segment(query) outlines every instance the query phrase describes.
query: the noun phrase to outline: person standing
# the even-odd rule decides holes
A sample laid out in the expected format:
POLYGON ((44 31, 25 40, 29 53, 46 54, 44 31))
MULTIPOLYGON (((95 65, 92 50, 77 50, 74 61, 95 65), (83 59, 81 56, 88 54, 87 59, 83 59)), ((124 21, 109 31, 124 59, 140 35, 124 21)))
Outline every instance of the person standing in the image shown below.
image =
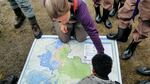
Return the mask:
POLYGON ((105 27, 109 29, 112 28, 112 25, 109 19, 108 20, 109 14, 109 13, 112 9, 113 4, 113 0, 93 0, 94 4, 94 6, 96 14, 96 18, 95 19, 97 23, 100 23, 102 20, 104 23, 105 27), (103 6, 103 16, 101 16, 100 9, 100 2, 102 2, 103 6))
POLYGON ((37 39, 41 38, 42 34, 41 30, 37 22, 35 15, 33 11, 33 9, 30 2, 27 0, 8 0, 10 3, 10 5, 16 16, 16 24, 15 22, 14 26, 16 29, 21 27, 22 26, 24 22, 26 17, 27 17, 30 23, 33 33, 36 39, 37 37, 37 39))
POLYGON ((107 34, 107 38, 110 39, 119 41, 124 42, 126 42, 128 39, 129 34, 130 36, 131 28, 131 20, 134 19, 135 16, 139 13, 140 16, 138 20, 139 20, 138 26, 136 28, 133 32, 133 39, 132 41, 126 49, 121 56, 122 56, 122 59, 128 59, 133 56, 133 54, 138 44, 144 39, 148 37, 148 33, 150 32, 150 7, 149 3, 150 5, 150 0, 126 0, 124 6, 119 10, 118 15, 118 32, 114 34, 114 33, 107 34))

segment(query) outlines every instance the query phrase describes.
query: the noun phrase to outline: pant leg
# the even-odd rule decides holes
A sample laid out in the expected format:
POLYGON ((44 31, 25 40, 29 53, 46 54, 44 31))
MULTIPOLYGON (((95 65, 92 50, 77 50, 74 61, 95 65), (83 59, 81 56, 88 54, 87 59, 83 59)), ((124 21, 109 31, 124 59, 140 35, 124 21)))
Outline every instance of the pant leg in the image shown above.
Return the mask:
POLYGON ((53 22, 54 29, 60 40, 65 43, 69 42, 71 36, 71 32, 73 27, 72 24, 68 24, 67 26, 68 28, 68 32, 67 33, 63 33, 60 28, 60 23, 58 22, 53 22))
POLYGON ((124 4, 126 0, 119 0, 120 2, 124 4))
POLYGON ((146 20, 144 21, 141 19, 139 19, 139 23, 137 27, 133 33, 133 38, 135 42, 137 42, 141 41, 146 38, 148 37, 148 33, 150 32, 150 20, 146 20))
POLYGON ((136 2, 136 0, 126 0, 124 6, 123 7, 119 9, 118 14, 118 26, 121 28, 125 28, 129 27, 129 26, 131 22, 131 18, 133 14, 135 8, 136 2))
POLYGON ((102 2, 104 10, 105 9, 111 11, 113 7, 113 0, 103 0, 102 2))
POLYGON ((27 18, 31 18, 31 17, 35 16, 33 9, 31 5, 31 2, 28 0, 15 0, 18 5, 21 9, 24 14, 27 18))
POLYGON ((120 5, 119 8, 119 9, 122 8, 125 2, 125 0, 119 0, 120 5))
POLYGON ((73 25, 74 27, 75 39, 80 42, 82 42, 86 40, 87 34, 87 33, 84 28, 81 24, 82 23, 77 23, 79 22, 76 23, 73 25))
POLYGON ((118 7, 120 0, 114 0, 114 2, 113 6, 117 5, 117 7, 118 7))
POLYGON ((103 4, 103 8, 109 10, 110 11, 112 9, 113 5, 113 0, 101 0, 103 1, 99 0, 93 0, 95 6, 101 5, 99 4, 102 3, 103 4))
POLYGON ((12 9, 15 9, 19 7, 15 0, 8 0, 12 9))
POLYGON ((100 5, 101 0, 93 0, 95 6, 100 5))

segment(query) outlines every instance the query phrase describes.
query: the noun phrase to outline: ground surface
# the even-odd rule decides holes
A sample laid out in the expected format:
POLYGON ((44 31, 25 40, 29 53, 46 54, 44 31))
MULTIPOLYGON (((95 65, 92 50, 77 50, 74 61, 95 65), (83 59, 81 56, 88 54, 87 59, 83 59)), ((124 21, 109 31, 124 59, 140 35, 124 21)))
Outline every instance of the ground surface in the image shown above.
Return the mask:
MULTIPOLYGON (((28 54, 31 47, 32 43, 34 39, 28 20, 26 20, 23 26, 19 29, 14 29, 13 25, 15 20, 14 21, 15 16, 13 12, 10 7, 9 2, 8 4, 7 0, 0 0, 0 79, 1 79, 10 74, 13 74, 19 76, 21 72, 28 54)), ((131 59, 126 61, 122 60, 119 61, 121 61, 121 65, 122 79, 124 84, 137 84, 135 83, 139 80, 147 79, 150 79, 150 77, 146 77, 138 75, 135 71, 137 67, 142 66, 149 66, 150 68, 150 56, 149 58, 150 51, 150 47, 149 49, 150 43, 150 38, 144 40, 138 47, 134 55, 131 59)), ((32 0, 33 7, 39 24, 44 34, 54 34, 51 28, 52 28, 52 25, 50 19, 49 19, 45 10, 41 3, 41 1, 37 0, 32 0)), ((110 32, 114 32, 117 31, 117 25, 116 18, 110 18, 113 24, 113 28, 109 30, 105 28, 103 24, 96 24, 97 28, 101 35, 105 35, 110 32)), ((122 43, 118 42, 118 44, 120 55, 132 40, 132 33, 129 38, 128 42, 124 43, 122 43)), ((88 6, 90 13, 94 20, 95 15, 93 5, 94 4, 90 1, 92 0, 87 0, 88 6)), ((137 24, 137 20, 134 24, 134 29, 137 24)))

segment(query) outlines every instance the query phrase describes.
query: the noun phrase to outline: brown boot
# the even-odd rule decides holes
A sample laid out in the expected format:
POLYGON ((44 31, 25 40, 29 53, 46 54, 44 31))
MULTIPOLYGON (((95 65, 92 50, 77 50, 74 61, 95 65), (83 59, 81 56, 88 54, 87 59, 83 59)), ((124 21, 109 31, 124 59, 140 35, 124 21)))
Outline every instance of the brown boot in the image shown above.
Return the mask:
POLYGON ((35 16, 34 16, 30 18, 29 19, 32 29, 33 33, 35 38, 37 39, 42 38, 40 37, 44 34, 41 32, 41 30, 36 20, 35 16))

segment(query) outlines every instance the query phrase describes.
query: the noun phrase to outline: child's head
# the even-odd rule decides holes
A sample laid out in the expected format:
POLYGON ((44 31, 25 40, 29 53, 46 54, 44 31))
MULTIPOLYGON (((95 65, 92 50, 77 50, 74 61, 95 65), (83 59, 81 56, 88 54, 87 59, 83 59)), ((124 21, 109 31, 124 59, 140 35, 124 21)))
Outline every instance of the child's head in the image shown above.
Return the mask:
POLYGON ((109 76, 107 75, 111 72, 112 64, 112 60, 108 55, 104 54, 97 54, 92 58, 92 62, 93 70, 96 74, 97 75, 103 77, 109 76))
POLYGON ((50 16, 51 19, 56 19, 61 22, 63 23, 61 24, 64 24, 68 22, 70 17, 70 5, 68 1, 69 0, 45 0, 45 7, 47 11, 49 16, 50 16))

